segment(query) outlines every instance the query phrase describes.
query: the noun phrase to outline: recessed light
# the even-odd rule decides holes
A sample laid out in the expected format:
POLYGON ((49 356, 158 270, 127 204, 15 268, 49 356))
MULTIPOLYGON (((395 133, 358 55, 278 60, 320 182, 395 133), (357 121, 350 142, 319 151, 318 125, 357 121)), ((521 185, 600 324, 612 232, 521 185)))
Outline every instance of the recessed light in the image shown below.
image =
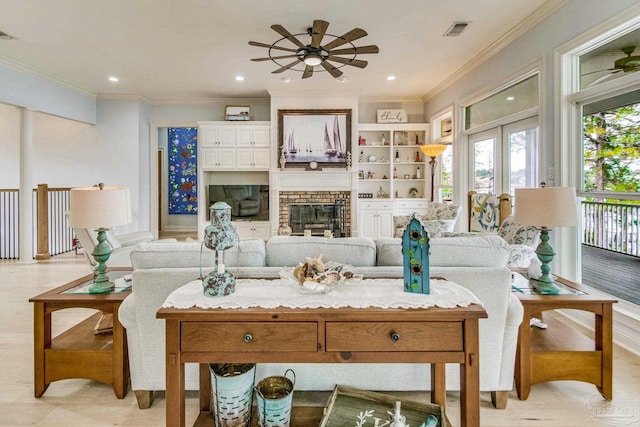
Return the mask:
POLYGON ((240 75, 237 75, 235 78, 236 81, 244 81, 244 77, 240 75))
POLYGON ((118 78, 114 76, 110 76, 109 78, 108 76, 108 80, 111 82, 119 82, 119 79, 118 78))
POLYGON ((390 75, 386 78, 388 81, 392 81, 396 79, 396 76, 394 75, 390 75))
POLYGON ((348 77, 344 75, 342 75, 335 79, 340 83, 343 83, 347 81, 348 81, 348 77))
POLYGON ((288 76, 284 76, 286 77, 282 77, 281 80, 282 81, 285 83, 288 83, 292 81, 292 78, 288 76))
POLYGON ((509 96, 505 99, 508 101, 512 101, 516 98, 513 96, 509 96))

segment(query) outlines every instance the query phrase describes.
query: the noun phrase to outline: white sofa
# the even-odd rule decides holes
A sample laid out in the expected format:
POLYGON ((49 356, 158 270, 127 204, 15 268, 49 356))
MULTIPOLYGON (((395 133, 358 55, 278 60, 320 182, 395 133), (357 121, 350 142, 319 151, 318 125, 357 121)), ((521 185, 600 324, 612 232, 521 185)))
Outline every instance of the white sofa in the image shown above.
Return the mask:
MULTIPOLYGON (((431 238, 430 275, 444 277, 469 289, 483 302, 489 318, 480 320, 480 390, 491 392, 495 407, 505 407, 508 395, 512 388, 518 327, 522 319, 522 306, 510 290, 510 270, 505 267, 509 253, 508 245, 498 236, 431 238)), ((165 336, 164 321, 155 318, 157 311, 172 291, 201 276, 200 259, 210 264, 212 259, 207 250, 202 258, 199 243, 180 243, 139 244, 132 252, 132 293, 119 308, 119 317, 127 332, 132 387, 142 408, 149 407, 153 398, 153 390, 165 390, 165 336)), ((323 259, 354 265, 367 277, 402 277, 400 239, 390 238, 374 241, 368 238, 325 239, 320 237, 273 236, 266 244, 261 240, 240 241, 240 251, 232 250, 226 256, 225 265, 239 277, 277 277, 282 266, 295 266, 307 256, 324 254, 323 259)), ((332 390, 336 384, 375 390, 427 390, 430 384, 428 368, 421 364, 389 365, 346 364, 300 365, 259 364, 257 378, 280 374, 290 366, 296 371, 296 390, 332 390)), ((186 390, 198 390, 198 365, 186 365, 186 390)), ((450 364, 447 368, 447 389, 459 389, 458 368, 450 364)))

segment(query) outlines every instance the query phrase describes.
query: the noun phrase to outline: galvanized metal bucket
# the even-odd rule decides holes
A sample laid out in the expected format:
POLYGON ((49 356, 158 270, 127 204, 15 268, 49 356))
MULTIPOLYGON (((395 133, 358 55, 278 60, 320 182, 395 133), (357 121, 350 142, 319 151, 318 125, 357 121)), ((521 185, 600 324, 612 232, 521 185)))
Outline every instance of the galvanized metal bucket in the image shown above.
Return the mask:
POLYGON ((243 426, 248 427, 251 423, 251 412, 255 379, 255 364, 209 364, 209 369, 211 373, 212 389, 212 397, 211 410, 216 427, 238 427, 243 426))
POLYGON ((289 427, 290 423, 293 390, 295 383, 295 373, 292 369, 287 369, 283 376, 271 376, 263 379, 255 386, 257 402, 257 408, 259 416, 259 427, 289 427), (293 379, 286 378, 288 373, 291 373, 293 379))

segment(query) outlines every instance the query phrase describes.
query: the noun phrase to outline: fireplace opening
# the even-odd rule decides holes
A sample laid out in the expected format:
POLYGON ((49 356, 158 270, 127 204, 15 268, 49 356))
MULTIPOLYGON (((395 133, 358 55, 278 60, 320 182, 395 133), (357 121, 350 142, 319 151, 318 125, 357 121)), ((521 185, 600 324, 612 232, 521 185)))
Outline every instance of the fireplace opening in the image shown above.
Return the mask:
POLYGON ((311 234, 321 236, 325 234, 325 230, 330 230, 334 237, 345 237, 347 233, 346 199, 338 199, 333 203, 292 203, 288 205, 288 212, 289 224, 293 235, 304 235, 305 230, 309 230, 311 234))

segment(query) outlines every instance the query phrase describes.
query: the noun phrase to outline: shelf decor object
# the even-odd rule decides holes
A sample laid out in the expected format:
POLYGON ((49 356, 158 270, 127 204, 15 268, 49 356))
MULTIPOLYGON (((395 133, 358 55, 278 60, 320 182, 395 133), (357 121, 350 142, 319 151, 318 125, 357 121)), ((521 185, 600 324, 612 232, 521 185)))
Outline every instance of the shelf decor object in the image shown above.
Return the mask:
POLYGON ((536 249, 536 253, 541 263, 542 276, 536 280, 540 283, 535 290, 541 294, 558 294, 559 291, 551 276, 549 263, 553 260, 555 253, 549 242, 549 228, 554 227, 569 227, 578 225, 578 213, 576 203, 575 187, 545 187, 543 182, 541 188, 525 188, 515 189, 514 222, 523 225, 532 225, 541 229, 540 243, 536 249))
POLYGON ((420 150, 427 156, 430 157, 429 166, 430 166, 431 184, 431 195, 430 201, 434 202, 434 185, 435 167, 437 163, 436 158, 442 154, 445 150, 447 146, 444 144, 429 144, 420 146, 420 150))
POLYGON ((404 287, 404 291, 415 293, 430 294, 429 254, 429 239, 427 230, 423 227, 418 218, 414 215, 405 229, 402 236, 403 269, 404 287))
POLYGON ((203 279, 204 295, 208 297, 216 297, 229 295, 235 291, 236 278, 230 272, 226 271, 224 263, 224 250, 237 246, 239 239, 235 229, 231 223, 231 207, 226 203, 222 201, 218 201, 210 207, 210 216, 211 220, 210 225, 206 226, 203 244, 209 249, 214 251, 214 263, 212 271, 203 279))
POLYGON ((89 289, 89 293, 110 293, 114 287, 114 283, 110 281, 106 274, 106 264, 111 254, 111 247, 107 240, 106 231, 111 227, 130 223, 132 219, 130 196, 128 188, 122 187, 107 187, 102 183, 92 187, 71 188, 70 195, 69 224, 71 228, 83 228, 96 230, 98 243, 94 248, 92 255, 96 262, 95 273, 93 283, 89 289))

